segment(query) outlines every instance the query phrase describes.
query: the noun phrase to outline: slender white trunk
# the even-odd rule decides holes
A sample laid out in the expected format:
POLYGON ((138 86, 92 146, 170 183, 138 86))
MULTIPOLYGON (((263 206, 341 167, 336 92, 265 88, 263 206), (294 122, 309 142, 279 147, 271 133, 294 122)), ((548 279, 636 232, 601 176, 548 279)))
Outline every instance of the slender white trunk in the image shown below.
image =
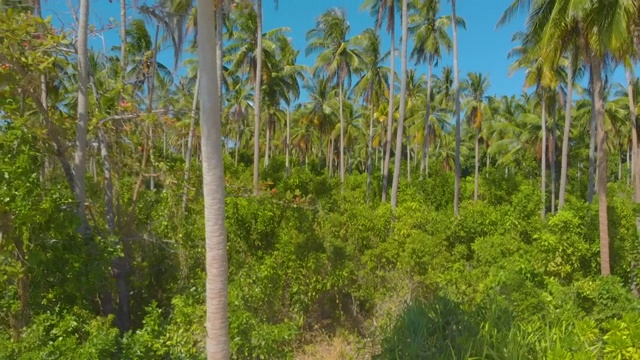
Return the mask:
POLYGON ((182 198, 182 213, 186 210, 188 195, 190 175, 190 171, 196 125, 197 115, 197 107, 199 98, 200 72, 198 71, 196 78, 196 82, 194 92, 194 97, 192 103, 191 115, 189 132, 185 157, 185 169, 184 186, 182 198))
POLYGON ((626 74, 628 95, 631 123, 632 147, 631 154, 632 160, 631 164, 632 170, 631 174, 634 188, 635 202, 640 202, 640 175, 638 172, 640 169, 638 162, 640 159, 640 151, 638 141, 638 133, 639 131, 636 117, 637 117, 634 91, 633 84, 635 77, 632 66, 626 66, 626 74))
MULTIPOLYGON (((370 108, 370 115, 369 128, 367 154, 367 181, 366 194, 367 204, 369 201, 370 191, 373 166, 372 160, 373 144, 373 128, 375 112, 375 106, 372 99, 369 100, 371 101, 370 108)), ((377 163, 378 153, 376 148, 376 161, 377 163)), ((369 89, 371 90, 372 85, 369 89)))
POLYGON ((120 18, 121 16, 120 33, 121 47, 120 59, 122 74, 123 84, 126 77, 126 52, 127 44, 126 31, 127 17, 126 12, 127 8, 127 0, 120 0, 120 18))
POLYGON ((286 124, 286 142, 285 146, 286 156, 286 176, 288 177, 290 174, 290 158, 289 160, 290 154, 290 112, 291 112, 290 108, 290 104, 287 105, 286 124))
POLYGON ((256 0, 257 26, 257 40, 255 53, 256 63, 256 67, 254 93, 254 158, 253 181, 253 191, 254 195, 258 195, 259 191, 259 184, 260 140, 260 120, 261 110, 260 106, 261 98, 262 62, 262 0, 256 0))
POLYGON ((454 109, 456 141, 455 148, 455 173, 454 196, 454 212, 455 216, 459 216, 459 207, 461 172, 461 163, 460 154, 461 136, 460 113, 460 95, 459 80, 458 57, 458 46, 457 25, 456 0, 451 0, 453 26, 452 30, 453 36, 453 65, 454 77, 455 105, 454 109))
POLYGON ((87 148, 88 112, 89 59, 88 58, 88 34, 89 0, 80 0, 80 11, 78 35, 78 105, 77 110, 78 116, 76 134, 76 150, 74 160, 74 190, 78 204, 78 215, 82 221, 80 234, 84 237, 89 237, 89 228, 86 216, 85 207, 86 200, 85 183, 87 148))
POLYGON ((343 98, 343 83, 341 79, 339 81, 339 101, 340 123, 340 160, 340 165, 341 192, 344 192, 345 172, 344 145, 344 131, 345 123, 344 125, 343 103, 344 99, 343 98))
POLYGON ((270 129, 270 121, 271 121, 268 117, 266 124, 266 133, 265 152, 264 165, 265 169, 268 166, 269 162, 270 141, 270 134, 271 136, 270 129))
POLYGON ((409 141, 407 141, 407 146, 406 144, 407 150, 407 179, 409 183, 411 180, 411 149, 409 141))
POLYGON ((421 169, 421 174, 424 169, 424 173, 428 178, 428 167, 429 147, 428 143, 429 139, 431 108, 431 96, 432 78, 433 58, 429 55, 428 75, 427 80, 427 99, 425 119, 425 124, 423 142, 422 146, 421 169))
MULTIPOLYGON (((228 267, 224 204, 225 200, 224 164, 222 156, 221 129, 221 113, 217 83, 217 71, 205 71, 201 73, 200 113, 202 136, 207 141, 202 141, 203 190, 205 211, 206 283, 206 326, 207 330, 206 343, 207 360, 229 359, 230 355, 228 321, 227 281, 228 277, 228 267)), ((214 13, 213 1, 198 0, 198 44, 216 44, 216 25, 210 21, 210 14, 214 13)), ((205 69, 216 69, 216 53, 215 46, 198 46, 199 65, 205 69)))
POLYGON ((393 122, 394 89, 395 75, 395 26, 392 26, 390 33, 391 40, 390 59, 389 90, 388 115, 387 130, 385 146, 385 156, 382 175, 382 202, 386 202, 388 186, 388 179, 390 163, 393 122))
POLYGON ((479 181, 479 147, 480 133, 479 129, 476 130, 475 149, 475 168, 474 189, 474 202, 478 201, 479 181))
POLYGON ((559 194, 558 211, 560 211, 564 205, 566 196, 566 189, 568 172, 569 142, 572 118, 572 98, 574 77, 573 74, 573 53, 569 52, 569 64, 567 67, 567 90, 565 116, 565 123, 563 137, 561 160, 561 166, 560 185, 559 194))
MULTIPOLYGON (((556 213, 556 161, 557 129, 556 122, 557 118, 556 116, 553 120, 551 136, 550 162, 551 178, 551 213, 554 214, 556 213)), ((557 115, 560 113, 560 109, 557 110, 557 115)))
MULTIPOLYGON (((391 203, 394 212, 397 206, 397 199, 401 164, 402 160, 402 148, 404 125, 406 105, 407 75, 407 61, 408 39, 408 0, 402 0, 402 25, 401 66, 401 80, 400 101, 399 118, 396 141, 396 148, 393 179, 392 186, 391 203)), ((410 162, 408 162, 406 166, 410 166, 410 162)))
POLYGON ((541 218, 544 220, 546 216, 546 154, 547 142, 546 119, 547 112, 546 109, 546 96, 544 93, 542 96, 542 101, 541 105, 542 109, 541 123, 542 129, 542 137, 541 160, 541 205, 542 203, 541 212, 541 218))
POLYGON ((600 249, 601 255, 601 272, 602 276, 610 275, 609 241, 607 199, 607 155, 608 157, 606 143, 607 138, 604 123, 604 107, 602 75, 602 60, 592 54, 591 64, 592 66, 592 89, 594 108, 595 120, 597 132, 596 136, 597 140, 597 179, 596 184, 597 188, 599 215, 600 249))

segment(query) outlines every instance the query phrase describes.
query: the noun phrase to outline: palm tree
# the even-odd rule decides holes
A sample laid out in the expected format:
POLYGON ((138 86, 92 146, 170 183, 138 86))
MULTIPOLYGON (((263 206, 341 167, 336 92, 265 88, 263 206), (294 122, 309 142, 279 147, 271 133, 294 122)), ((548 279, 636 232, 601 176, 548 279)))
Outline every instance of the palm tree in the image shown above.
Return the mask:
POLYGON ((388 98, 388 106, 387 129, 385 147, 385 156, 383 170, 382 193, 382 202, 386 201, 388 186, 388 179, 390 163, 394 109, 395 63, 395 12, 396 0, 366 0, 362 7, 370 10, 371 14, 375 19, 376 28, 380 28, 386 16, 387 28, 390 38, 390 64, 388 98))
MULTIPOLYGON (((416 64, 424 63, 428 63, 427 80, 427 95, 425 121, 420 170, 426 174, 427 170, 426 164, 428 155, 429 125, 431 115, 432 75, 433 67, 437 65, 442 56, 443 52, 450 53, 453 46, 452 41, 447 32, 447 30, 451 25, 452 20, 450 16, 442 16, 438 17, 439 5, 439 1, 435 0, 423 1, 425 2, 414 1, 412 9, 414 13, 409 18, 409 32, 412 36, 414 41, 414 47, 411 53, 411 57, 416 61, 416 64)), ((459 26, 465 29, 466 25, 460 17, 457 21, 459 26)))
MULTIPOLYGON (((308 79, 303 87, 309 95, 309 101, 303 105, 301 110, 302 114, 302 123, 310 125, 315 128, 319 138, 318 158, 321 157, 325 136, 328 141, 330 132, 334 125, 335 115, 339 110, 339 105, 335 95, 335 91, 332 91, 329 78, 322 76, 317 78, 308 79)), ((328 149, 325 155, 327 163, 327 168, 331 168, 330 154, 332 150, 328 149)))
POLYGON ((456 154, 455 159, 455 173, 454 196, 454 211, 455 217, 459 215, 460 182, 461 172, 460 147, 461 143, 460 114, 460 93, 459 80, 458 57, 458 41, 457 32, 458 22, 456 12, 456 0, 451 0, 453 27, 453 61, 454 83, 453 85, 455 93, 455 104, 454 111, 456 132, 455 141, 456 154))
POLYGON ((596 135, 597 161, 597 186, 599 213, 600 243, 601 257, 601 272, 604 277, 610 274, 608 219, 607 208, 607 136, 605 132, 604 114, 605 112, 603 75, 605 58, 612 53, 620 49, 619 45, 629 41, 632 37, 629 26, 630 22, 634 17, 636 9, 633 1, 619 1, 612 3, 589 1, 586 7, 580 2, 576 4, 567 0, 555 2, 546 2, 536 3, 531 12, 533 16, 533 23, 539 22, 545 30, 541 41, 546 54, 550 54, 547 66, 555 66, 568 45, 563 41, 565 32, 572 29, 566 25, 566 19, 571 19, 575 16, 581 27, 581 45, 585 62, 590 71, 590 93, 593 99, 595 131, 596 135), (552 7, 553 13, 557 13, 556 21, 550 21, 545 17, 548 12, 541 11, 543 6, 552 7))
POLYGON ((384 58, 381 53, 382 42, 377 30, 370 28, 363 31, 363 33, 353 38, 353 42, 358 47, 364 63, 363 67, 365 70, 363 75, 354 86, 354 91, 356 95, 362 96, 364 102, 368 103, 370 107, 370 113, 369 132, 367 152, 367 185, 366 196, 368 201, 371 187, 371 179, 373 167, 372 159, 373 155, 373 136, 376 104, 380 102, 383 97, 385 82, 384 74, 388 71, 381 64, 384 58))
MULTIPOLYGON (((401 61, 401 86, 400 99, 399 120, 397 134, 395 157, 391 199, 392 210, 395 211, 397 204, 397 195, 399 183, 400 169, 402 158, 402 149, 405 115, 407 99, 407 63, 408 41, 408 4, 409 0, 402 0, 401 26, 402 30, 401 61)), ((407 165, 410 166, 409 162, 407 165)))
MULTIPOLYGON (((203 190, 205 209, 206 263, 206 306, 207 310, 206 321, 207 332, 206 345, 208 359, 228 359, 230 355, 227 308, 227 287, 228 267, 224 204, 225 198, 224 164, 222 156, 221 133, 221 111, 217 84, 217 71, 203 71, 201 75, 200 90, 200 113, 202 137, 208 141, 202 141, 203 190)), ((216 32, 215 23, 209 20, 214 11, 213 1, 198 0, 198 21, 200 25, 198 33, 198 56, 203 69, 216 69, 216 32)))
POLYGON ((296 62, 299 51, 294 49, 290 39, 284 39, 285 41, 281 45, 282 64, 284 65, 280 72, 285 79, 286 95, 284 100, 287 106, 286 129, 285 152, 285 157, 286 175, 290 175, 290 143, 291 137, 290 132, 291 124, 291 106, 293 101, 297 100, 300 96, 300 85, 299 80, 304 80, 306 72, 306 67, 296 64, 296 62))
POLYGON ((260 147, 259 143, 260 131, 260 122, 261 110, 260 106, 261 96, 262 66, 262 51, 263 47, 262 40, 262 0, 256 0, 256 16, 257 20, 256 25, 256 39, 255 62, 256 62, 254 94, 254 156, 253 179, 253 193, 257 196, 259 192, 259 167, 260 147))
POLYGON ((344 188, 345 167, 344 150, 344 86, 345 80, 350 79, 352 72, 359 66, 360 57, 347 39, 350 27, 343 9, 334 8, 327 11, 317 19, 316 28, 307 32, 306 37, 309 42, 307 46, 306 53, 308 55, 315 52, 320 52, 317 58, 314 68, 314 72, 321 71, 327 74, 330 78, 334 78, 338 87, 340 126, 340 174, 342 186, 344 188))
POLYGON ((89 0, 81 0, 80 6, 77 53, 78 51, 78 96, 77 109, 78 117, 76 135, 76 149, 74 161, 74 188, 78 209, 78 215, 81 220, 81 227, 80 234, 85 238, 90 237, 89 228, 86 216, 85 207, 86 200, 85 185, 86 164, 87 152, 88 110, 89 101, 88 96, 89 75, 88 36, 89 0))
POLYGON ((467 119, 471 128, 475 129, 475 170, 474 193, 474 202, 478 200, 479 174, 479 145, 481 137, 483 122, 485 119, 491 117, 491 110, 484 96, 490 85, 488 78, 480 73, 469 73, 466 80, 462 85, 469 97, 465 101, 463 105, 467 119))

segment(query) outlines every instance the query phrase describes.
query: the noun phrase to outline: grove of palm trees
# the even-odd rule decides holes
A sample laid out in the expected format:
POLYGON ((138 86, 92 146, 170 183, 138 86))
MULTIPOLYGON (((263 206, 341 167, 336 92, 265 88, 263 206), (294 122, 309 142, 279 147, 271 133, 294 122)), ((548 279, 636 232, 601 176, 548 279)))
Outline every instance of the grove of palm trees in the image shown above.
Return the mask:
POLYGON ((483 19, 499 32, 525 18, 508 51, 509 71, 525 75, 515 94, 494 94, 492 83, 499 75, 483 71, 461 72, 470 59, 460 55, 459 38, 475 26, 460 15, 470 0, 363 0, 359 5, 369 24, 363 31, 353 31, 350 12, 328 5, 304 31, 304 47, 296 47, 291 27, 272 27, 265 8, 291 6, 284 0, 164 0, 74 1, 0 0, 0 359, 640 359, 640 155, 638 115, 640 80, 635 73, 640 53, 640 0, 513 0, 497 18, 483 19), (92 15, 107 8, 120 15, 107 20, 92 15))

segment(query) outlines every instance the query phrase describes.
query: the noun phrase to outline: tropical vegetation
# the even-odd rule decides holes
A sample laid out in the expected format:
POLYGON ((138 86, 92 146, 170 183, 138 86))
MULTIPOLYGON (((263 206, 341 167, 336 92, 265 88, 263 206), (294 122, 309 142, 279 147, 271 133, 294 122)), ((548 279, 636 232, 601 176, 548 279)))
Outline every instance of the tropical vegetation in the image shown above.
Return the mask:
POLYGON ((295 49, 287 27, 263 29, 263 1, 201 0, 118 1, 121 17, 105 25, 91 24, 92 0, 77 0, 70 9, 74 22, 70 28, 44 15, 40 0, 0 0, 0 359, 252 359, 640 359, 640 155, 638 115, 640 80, 635 73, 640 45, 640 0, 515 0, 496 21, 497 28, 524 14, 527 26, 513 35, 512 70, 526 74, 521 95, 491 94, 491 77, 486 72, 459 73, 458 33, 472 29, 457 12, 466 2, 429 0, 364 0, 361 7, 371 15, 370 28, 354 34, 344 8, 326 9, 306 33, 304 48, 295 49), (117 29, 119 42, 94 48, 89 40, 117 29), (615 83, 610 75, 617 70, 625 73, 625 83, 615 83), (311 66, 302 65, 299 54, 314 58, 311 66), (173 58, 167 64, 159 54, 168 49, 173 58))

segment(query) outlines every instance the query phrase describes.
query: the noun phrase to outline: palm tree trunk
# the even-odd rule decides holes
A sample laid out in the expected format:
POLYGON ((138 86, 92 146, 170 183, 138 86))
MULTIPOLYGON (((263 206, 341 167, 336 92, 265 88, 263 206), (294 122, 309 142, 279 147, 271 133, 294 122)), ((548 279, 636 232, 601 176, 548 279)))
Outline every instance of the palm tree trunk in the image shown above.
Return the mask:
POLYGON ((290 114, 291 110, 290 108, 290 104, 287 104, 286 125, 286 145, 285 143, 286 150, 285 148, 286 154, 286 176, 288 177, 290 174, 290 158, 289 160, 290 154, 290 114))
POLYGON ((622 175, 622 151, 620 151, 618 158, 618 181, 621 181, 622 175))
MULTIPOLYGON (((399 183, 400 171, 402 159, 402 148, 406 103, 407 75, 407 59, 408 37, 408 0, 402 0, 402 26, 401 65, 401 81, 399 119, 396 141, 396 147, 391 199, 392 210, 395 211, 397 204, 397 196, 399 183)), ((409 161, 407 166, 410 166, 409 161)))
POLYGON ((454 196, 454 211, 455 217, 459 215, 460 182, 461 180, 461 164, 460 153, 461 137, 460 114, 460 97, 459 80, 458 57, 457 17, 456 10, 456 0, 451 0, 453 25, 452 31, 453 35, 453 63, 455 99, 455 107, 454 111, 456 132, 455 157, 455 173, 454 196))
POLYGON ((488 171, 490 168, 490 155, 487 148, 486 155, 486 175, 487 179, 489 177, 489 173, 488 171))
POLYGON ((215 16, 216 28, 216 59, 217 81, 217 86, 220 102, 220 107, 222 110, 222 96, 223 74, 223 46, 224 44, 223 39, 223 35, 224 15, 225 17, 223 5, 224 0, 217 0, 217 7, 215 16))
MULTIPOLYGON (((627 152, 626 156, 627 174, 626 179, 627 177, 627 186, 629 186, 631 181, 631 177, 632 171, 631 164, 633 160, 632 160, 630 155, 631 151, 630 147, 628 146, 626 150, 627 152)), ((634 200, 635 202, 635 197, 634 200)))
POLYGON ((593 78, 592 87, 593 101, 595 109, 595 120, 597 131, 597 186, 599 217, 600 242, 601 262, 601 273, 604 277, 610 275, 609 242, 607 205, 607 159, 606 134, 604 123, 604 106, 602 76, 602 60, 593 54, 591 60, 592 80, 593 78))
POLYGON ((333 175, 333 167, 334 159, 333 161, 334 153, 334 141, 333 137, 330 137, 329 146, 328 144, 329 162, 329 176, 332 177, 333 175))
POLYGON ((480 133, 479 129, 476 129, 475 150, 475 168, 474 189, 474 201, 475 203, 478 199, 479 183, 479 149, 480 133))
POLYGON ((543 221, 546 216, 546 164, 547 140, 546 119, 547 115, 546 102, 546 94, 543 92, 541 105, 542 111, 541 121, 542 131, 541 163, 541 217, 543 221))
MULTIPOLYGON (((157 56, 159 48, 159 40, 160 24, 156 25, 154 44, 153 49, 152 61, 148 85, 148 99, 147 112, 150 114, 153 110, 153 97, 155 89, 155 80, 157 69, 157 56)), ((154 139, 153 136, 153 124, 149 124, 149 144, 148 148, 151 165, 151 171, 152 175, 154 173, 153 166, 154 161, 153 152, 154 139)), ((155 185, 155 180, 154 176, 150 176, 150 189, 154 191, 155 185)))
MULTIPOLYGON (((554 214, 556 213, 556 156, 557 134, 557 125, 556 118, 554 118, 552 126, 551 141, 550 158, 551 180, 551 213, 554 214)), ((558 106, 558 115, 561 111, 558 106)))
POLYGON ((407 138, 407 142, 406 146, 407 150, 407 181, 410 182, 411 182, 411 149, 410 145, 409 138, 407 138))
POLYGON ((633 84, 635 76, 633 73, 633 66, 626 66, 626 74, 629 106, 631 119, 632 155, 632 180, 634 188, 634 195, 635 193, 634 201, 639 204, 640 200, 640 175, 638 171, 640 168, 638 161, 640 158, 640 151, 638 141, 638 133, 640 129, 638 129, 635 99, 633 84))
POLYGON ((199 98, 200 72, 198 71, 196 78, 196 82, 194 92, 194 97, 192 103, 191 115, 189 132, 187 146, 185 162, 185 169, 184 186, 182 198, 182 205, 181 207, 183 214, 186 209, 188 195, 190 175, 190 171, 193 148, 195 133, 197 114, 196 112, 199 98))
POLYGON ((428 66, 427 85, 427 97, 425 117, 425 124, 423 140, 422 149, 421 165, 420 169, 422 175, 424 169, 424 173, 428 178, 428 156, 429 146, 428 142, 429 138, 429 131, 431 111, 431 96, 432 78, 433 58, 429 56, 428 66))
MULTIPOLYGON (((206 350, 208 359, 229 359, 230 355, 228 323, 228 303, 227 288, 228 270, 227 247, 225 221, 225 195, 224 164, 222 155, 221 132, 221 113, 217 82, 217 73, 213 71, 204 71, 202 75, 200 98, 201 107, 200 112, 202 138, 207 140, 202 142, 203 189, 205 212, 206 264, 206 350)), ((214 10, 213 1, 197 0, 199 30, 197 35, 199 44, 216 44, 215 25, 209 21, 214 10)), ((216 69, 215 46, 198 46, 198 53, 201 67, 207 69, 216 69)))
POLYGON ((395 64, 395 26, 392 26, 390 30, 391 45, 390 54, 389 94, 387 130, 385 148, 385 155, 382 178, 382 202, 386 202, 388 186, 389 169, 390 165, 391 149, 393 122, 393 115, 394 113, 393 108, 394 98, 395 64))
MULTIPOLYGON (((373 153, 372 155, 373 149, 373 128, 375 112, 375 106, 373 101, 371 99, 370 110, 370 117, 369 128, 368 141, 367 164, 367 180, 366 195, 367 203, 369 203, 370 197, 369 199, 371 187, 372 170, 373 166, 372 161, 373 153)), ((377 150, 376 152, 376 162, 377 160, 377 150)))
POLYGON ((264 165, 265 169, 268 165, 269 161, 270 139, 270 125, 271 119, 267 117, 266 128, 266 133, 265 152, 264 165))
POLYGON ((260 119, 261 111, 260 107, 261 95, 262 61, 262 0, 256 0, 257 26, 256 33, 257 37, 255 54, 256 62, 255 84, 254 91, 254 158, 253 181, 253 193, 257 196, 259 192, 259 168, 260 146, 259 142, 260 132, 260 119))
POLYGON ((339 81, 339 101, 340 123, 340 170, 341 188, 341 192, 344 193, 345 171, 344 146, 344 126, 343 101, 344 101, 343 96, 343 83, 341 78, 339 81))
POLYGON ((76 149, 74 161, 74 190, 78 208, 78 215, 81 220, 80 234, 84 238, 89 238, 89 227, 86 215, 85 202, 86 204, 85 182, 87 151, 88 109, 89 62, 88 55, 88 32, 89 0, 80 0, 80 11, 78 35, 78 108, 77 107, 78 117, 76 135, 76 149))
POLYGON ((573 53, 569 52, 569 63, 567 67, 567 92, 566 99, 565 122, 563 136, 561 160, 561 165, 560 186, 559 193, 558 212, 563 208, 565 202, 567 181, 568 169, 569 142, 572 118, 572 98, 574 78, 573 57, 573 53))
POLYGON ((237 167, 238 164, 239 156, 239 151, 242 145, 242 134, 243 132, 242 125, 239 125, 237 140, 236 146, 235 149, 235 158, 234 163, 237 167))
POLYGON ((120 33, 121 47, 120 59, 121 69, 123 73, 123 83, 126 76, 126 52, 127 44, 126 33, 127 17, 126 12, 127 0, 120 0, 120 18, 121 16, 120 33))
POLYGON ((588 184, 587 201, 590 205, 593 201, 593 198, 595 190, 596 163, 596 136, 597 128, 595 114, 595 105, 593 100, 592 103, 592 109, 590 123, 590 131, 589 154, 588 184))

